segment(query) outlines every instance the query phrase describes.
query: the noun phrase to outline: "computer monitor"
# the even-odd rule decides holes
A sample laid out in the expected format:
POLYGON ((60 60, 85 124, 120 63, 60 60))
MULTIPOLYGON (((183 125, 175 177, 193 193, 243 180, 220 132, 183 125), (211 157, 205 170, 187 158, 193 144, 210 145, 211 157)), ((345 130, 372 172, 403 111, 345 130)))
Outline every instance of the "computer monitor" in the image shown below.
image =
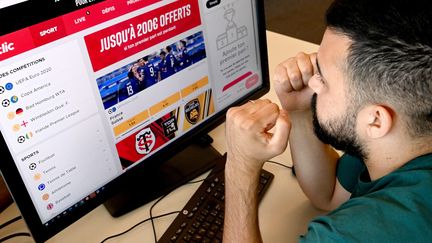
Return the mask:
POLYGON ((130 0, 22 1, 16 0, 0 9, 0 111, 0 126, 1 172, 35 240, 43 242, 104 202, 109 211, 115 216, 125 213, 169 191, 212 167, 213 159, 220 155, 201 137, 223 121, 228 108, 264 94, 269 88, 263 5, 262 0, 130 0))

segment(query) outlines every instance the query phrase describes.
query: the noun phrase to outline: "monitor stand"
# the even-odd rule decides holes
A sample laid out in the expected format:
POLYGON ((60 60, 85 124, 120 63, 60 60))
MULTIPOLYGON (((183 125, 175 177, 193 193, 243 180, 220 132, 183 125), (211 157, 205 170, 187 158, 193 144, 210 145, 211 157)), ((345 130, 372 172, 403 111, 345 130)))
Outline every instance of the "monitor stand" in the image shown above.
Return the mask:
POLYGON ((208 135, 204 135, 198 139, 193 143, 170 159, 163 163, 157 163, 158 165, 141 168, 138 172, 128 175, 127 181, 119 184, 122 186, 114 191, 120 192, 106 201, 104 205, 113 217, 117 217, 127 213, 155 199, 168 193, 178 187, 209 170, 215 165, 215 161, 223 156, 211 146, 212 138, 208 135))

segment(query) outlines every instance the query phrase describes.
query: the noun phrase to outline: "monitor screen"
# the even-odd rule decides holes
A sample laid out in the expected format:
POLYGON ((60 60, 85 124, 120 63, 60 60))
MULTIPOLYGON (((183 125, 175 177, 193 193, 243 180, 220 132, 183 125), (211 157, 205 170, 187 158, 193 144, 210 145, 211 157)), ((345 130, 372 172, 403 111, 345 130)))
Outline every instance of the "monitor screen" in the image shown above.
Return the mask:
POLYGON ((0 8, 0 19, 3 24, 0 30, 0 147, 2 152, 1 171, 15 200, 36 240, 45 240, 95 207, 117 191, 115 184, 119 181, 127 182, 131 172, 155 174, 161 167, 150 165, 163 163, 156 160, 187 146, 193 137, 207 131, 223 120, 227 108, 263 94, 269 89, 262 1, 247 0, 120 0, 39 1, 28 0, 0 8))

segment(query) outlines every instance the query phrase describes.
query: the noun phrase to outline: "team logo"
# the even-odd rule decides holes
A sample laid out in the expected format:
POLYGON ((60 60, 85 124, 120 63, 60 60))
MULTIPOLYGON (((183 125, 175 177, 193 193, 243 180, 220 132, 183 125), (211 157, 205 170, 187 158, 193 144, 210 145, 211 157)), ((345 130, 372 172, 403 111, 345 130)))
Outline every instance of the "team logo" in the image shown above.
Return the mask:
POLYGON ((7 83, 5 86, 6 90, 12 90, 13 88, 13 84, 11 83, 7 83))
POLYGON ((199 120, 200 114, 200 103, 198 99, 194 99, 186 104, 184 110, 185 108, 185 115, 188 122, 192 124, 196 124, 199 120))
POLYGON ((42 198, 45 202, 46 201, 49 199, 49 194, 47 193, 43 195, 42 198))
POLYGON ((21 144, 25 142, 26 138, 24 136, 20 136, 17 138, 17 142, 21 144))
POLYGON ((17 103, 18 101, 18 96, 12 96, 11 99, 12 104, 13 103, 17 103))
POLYGON ((8 107, 10 105, 10 101, 8 99, 4 99, 2 102, 2 106, 4 107, 8 107))
POLYGON ((31 170, 35 170, 37 166, 36 163, 32 163, 29 165, 29 169, 31 170))
POLYGON ((0 94, 3 94, 5 90, 6 89, 2 86, 0 86, 0 94))
POLYGON ((137 153, 142 154, 149 154, 152 150, 156 142, 156 138, 153 132, 150 128, 146 128, 142 130, 136 135, 136 149, 137 153))
POLYGON ((162 122, 163 130, 164 130, 164 134, 166 137, 170 137, 171 136, 177 131, 178 131, 177 120, 175 116, 173 116, 166 120, 167 121, 162 122))

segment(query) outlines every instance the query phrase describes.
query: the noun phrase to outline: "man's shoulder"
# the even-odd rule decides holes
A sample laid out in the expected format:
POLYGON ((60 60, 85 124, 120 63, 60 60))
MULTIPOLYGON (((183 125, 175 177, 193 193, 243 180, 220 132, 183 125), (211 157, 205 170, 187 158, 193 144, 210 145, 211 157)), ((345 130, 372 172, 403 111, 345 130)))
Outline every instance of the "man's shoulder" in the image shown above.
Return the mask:
POLYGON ((407 199, 402 196, 398 197, 394 197, 392 193, 388 194, 383 190, 371 194, 351 199, 327 215, 316 218, 309 225, 307 234, 299 239, 303 242, 385 242, 393 241, 398 242, 421 242, 426 238, 432 238, 432 231, 429 229, 432 224, 432 202, 424 197, 417 195, 407 199))

